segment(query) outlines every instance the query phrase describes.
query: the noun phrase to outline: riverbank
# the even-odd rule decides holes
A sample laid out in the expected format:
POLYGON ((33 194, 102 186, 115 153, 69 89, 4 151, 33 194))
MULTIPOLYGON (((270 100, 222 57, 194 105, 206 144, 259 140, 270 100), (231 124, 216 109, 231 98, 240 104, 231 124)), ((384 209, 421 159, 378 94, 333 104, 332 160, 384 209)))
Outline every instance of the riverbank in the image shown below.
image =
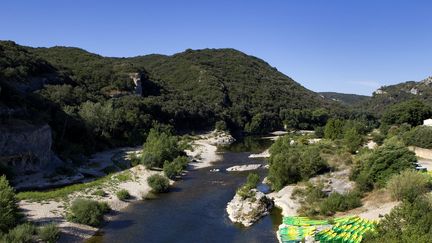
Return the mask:
MULTIPOLYGON (((65 219, 67 209, 70 205, 72 201, 78 198, 83 198, 107 202, 112 209, 112 213, 105 217, 105 221, 110 221, 123 210, 132 203, 143 200, 151 190, 147 182, 147 178, 154 174, 162 174, 162 172, 147 170, 143 165, 139 165, 120 172, 109 175, 88 183, 75 185, 57 189, 49 193, 22 193, 19 205, 27 219, 31 222, 42 224, 52 222, 57 224, 61 232, 61 242, 73 242, 82 241, 94 235, 99 229, 94 227, 68 222, 65 219), (123 202, 117 198, 116 192, 122 189, 128 190, 132 198, 123 202), (105 195, 100 196, 98 192, 103 191, 105 195)), ((221 155, 217 154, 217 145, 223 143, 227 143, 233 140, 230 135, 213 132, 197 136, 192 143, 192 149, 186 152, 192 161, 190 164, 193 169, 199 169, 211 166, 212 163, 221 159, 221 155)), ((135 150, 118 148, 114 150, 99 153, 92 157, 91 163, 101 165, 106 165, 120 158, 127 160, 131 159, 130 155, 139 153, 141 147, 135 150)))

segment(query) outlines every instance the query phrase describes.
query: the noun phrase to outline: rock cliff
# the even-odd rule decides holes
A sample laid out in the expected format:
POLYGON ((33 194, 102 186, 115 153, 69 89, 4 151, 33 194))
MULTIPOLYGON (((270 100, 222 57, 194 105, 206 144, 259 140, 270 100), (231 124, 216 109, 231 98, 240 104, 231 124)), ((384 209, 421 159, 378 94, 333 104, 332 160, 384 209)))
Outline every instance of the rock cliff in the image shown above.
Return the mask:
POLYGON ((51 128, 47 125, 37 125, 22 124, 18 125, 0 125, 0 164, 13 170, 14 172, 19 174, 37 171, 48 166, 53 162, 59 162, 59 160, 51 150, 52 142, 52 135, 51 128))

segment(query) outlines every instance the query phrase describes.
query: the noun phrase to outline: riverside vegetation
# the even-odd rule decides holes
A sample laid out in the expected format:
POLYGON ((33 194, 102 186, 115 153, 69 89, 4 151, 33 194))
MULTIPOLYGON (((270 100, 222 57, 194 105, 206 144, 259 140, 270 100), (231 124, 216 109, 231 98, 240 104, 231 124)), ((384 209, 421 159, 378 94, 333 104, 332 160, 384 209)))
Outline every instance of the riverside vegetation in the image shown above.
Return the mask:
MULTIPOLYGON (((231 49, 188 50, 171 56, 157 55, 139 56, 131 58, 108 58, 81 49, 64 47, 36 48, 21 46, 9 41, 0 41, 0 125, 6 127, 48 124, 52 132, 52 150, 73 170, 87 162, 87 156, 97 151, 118 146, 144 144, 142 155, 133 159, 133 165, 141 164, 150 169, 163 172, 165 176, 157 174, 148 177, 147 182, 155 193, 169 191, 170 179, 176 179, 187 166, 188 160, 183 152, 187 145, 177 134, 215 128, 235 133, 261 135, 279 129, 314 129, 315 136, 288 135, 277 140, 270 149, 268 180, 275 191, 294 183, 304 186, 295 193, 303 200, 302 213, 316 217, 324 217, 361 206, 364 196, 379 190, 386 190, 401 203, 382 219, 378 226, 378 234, 365 237, 366 242, 425 242, 432 237, 432 219, 429 212, 432 208, 430 193, 431 186, 427 176, 414 171, 416 156, 406 146, 432 148, 432 128, 419 126, 423 120, 432 117, 429 82, 425 81, 385 87, 370 98, 336 95, 346 103, 337 102, 306 89, 262 60, 231 49), (308 184, 312 179, 345 169, 349 170, 354 189, 341 193, 337 192, 325 193, 322 184, 308 184), (371 139, 379 145, 376 149, 363 148, 363 144, 371 139), (422 97, 405 91, 413 88, 418 89, 422 97), (324 139, 316 144, 309 141, 318 138, 324 139)), ((17 205, 18 200, 40 201, 67 197, 73 193, 86 190, 96 196, 105 197, 102 186, 131 180, 133 175, 126 171, 115 175, 108 175, 90 182, 42 192, 20 192, 17 196, 4 175, 0 179, 0 240, 7 242, 28 242, 39 240, 54 242, 58 236, 58 229, 53 225, 35 226, 23 220, 17 205)), ((95 226, 100 225, 109 209, 105 204, 90 200, 76 199, 69 205, 67 218, 71 221, 95 226)), ((247 199, 258 181, 253 173, 237 192, 247 199)), ((13 178, 13 168, 1 166, 0 173, 13 178)), ((126 192, 118 190, 118 199, 127 200, 126 192)))

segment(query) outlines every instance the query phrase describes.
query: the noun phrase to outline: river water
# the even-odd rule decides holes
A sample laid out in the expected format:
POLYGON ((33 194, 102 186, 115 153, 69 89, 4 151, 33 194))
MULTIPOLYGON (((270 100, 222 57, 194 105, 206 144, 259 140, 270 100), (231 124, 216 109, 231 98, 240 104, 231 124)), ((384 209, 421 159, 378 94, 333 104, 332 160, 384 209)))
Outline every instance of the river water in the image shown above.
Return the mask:
MULTIPOLYGON (((133 204, 103 227, 99 235, 89 240, 89 242, 125 242, 129 243, 142 242, 183 242, 187 243, 202 242, 277 242, 275 232, 281 221, 281 215, 280 210, 276 208, 272 210, 271 214, 261 219, 251 227, 245 228, 230 221, 225 210, 227 203, 232 199, 238 186, 245 182, 248 172, 225 172, 226 168, 235 165, 253 163, 265 163, 264 159, 249 159, 248 156, 252 153, 262 152, 269 145, 269 141, 249 138, 244 141, 236 143, 227 148, 223 149, 223 159, 217 162, 211 167, 190 171, 180 181, 176 182, 169 193, 161 194, 155 199, 133 204), (209 172, 215 168, 220 169, 220 172, 209 172)), ((259 169, 258 172, 263 178, 266 173, 266 169, 259 169)))

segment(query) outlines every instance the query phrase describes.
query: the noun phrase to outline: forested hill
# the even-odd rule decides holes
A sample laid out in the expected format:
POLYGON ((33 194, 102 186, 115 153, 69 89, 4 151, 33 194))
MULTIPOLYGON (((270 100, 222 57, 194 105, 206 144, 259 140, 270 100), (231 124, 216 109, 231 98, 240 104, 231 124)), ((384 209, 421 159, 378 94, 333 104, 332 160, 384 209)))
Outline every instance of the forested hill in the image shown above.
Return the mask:
POLYGON ((429 77, 419 82, 413 81, 408 81, 406 82, 388 86, 384 86, 374 92, 370 100, 364 103, 363 106, 366 109, 377 114, 381 114, 383 112, 392 105, 402 102, 410 100, 422 100, 425 104, 432 105, 432 77, 429 77))
POLYGON ((186 131, 219 128, 258 134, 282 128, 284 124, 294 128, 312 128, 323 125, 330 116, 350 116, 342 105, 306 89, 262 60, 232 49, 218 49, 190 50, 170 56, 158 55, 151 55, 128 58, 112 58, 90 53, 82 49, 68 47, 34 48, 20 46, 12 42, 2 41, 0 45, 0 84, 3 90, 7 87, 11 92, 0 94, 0 107, 6 107, 0 114, 3 122, 21 120, 31 123, 48 123, 53 129, 54 149, 63 153, 74 151, 88 152, 103 147, 142 142, 150 128, 154 126, 170 127, 177 131, 186 131), (137 92, 140 83, 142 88, 137 92), (82 136, 87 138, 84 142, 82 136))
POLYGON ((349 94, 333 92, 319 92, 319 94, 320 94, 326 98, 331 99, 335 101, 339 102, 345 105, 352 106, 358 105, 370 99, 370 96, 361 95, 353 94, 349 94))

